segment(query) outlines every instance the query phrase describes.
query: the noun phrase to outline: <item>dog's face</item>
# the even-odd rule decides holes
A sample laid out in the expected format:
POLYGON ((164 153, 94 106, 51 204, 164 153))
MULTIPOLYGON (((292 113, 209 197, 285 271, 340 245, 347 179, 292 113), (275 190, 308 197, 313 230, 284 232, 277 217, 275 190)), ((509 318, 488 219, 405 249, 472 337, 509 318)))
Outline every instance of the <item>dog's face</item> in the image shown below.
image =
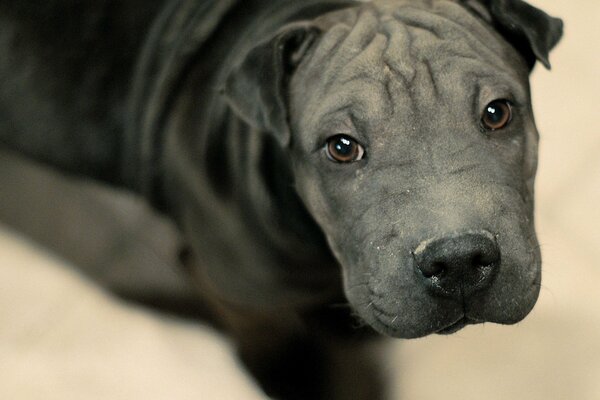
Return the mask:
POLYGON ((531 112, 527 85, 528 69, 516 52, 460 5, 447 2, 436 3, 438 15, 416 1, 398 6, 379 7, 372 5, 330 16, 335 21, 297 70, 291 84, 290 114, 297 186, 303 200, 324 231, 332 249, 343 267, 345 292, 359 315, 375 328, 393 336, 416 337, 435 332, 451 331, 468 323, 487 321, 510 323, 522 319, 536 302, 540 281, 540 258, 532 220, 532 187, 536 158, 537 135, 531 112))
MULTIPOLYGON (((395 1, 377 2, 330 13, 314 21, 318 36, 303 35, 303 40, 310 43, 293 56, 301 59, 290 77, 286 104, 287 146, 292 161, 298 194, 325 234, 332 251, 342 266, 345 292, 357 314, 378 331, 392 336, 410 338, 435 333, 451 333, 468 324, 484 322, 514 323, 525 317, 536 302, 540 285, 540 256, 533 225, 533 185, 537 156, 537 135, 530 104, 528 81, 528 55, 523 56, 491 26, 503 10, 442 0, 438 1, 395 1)), ((559 26, 540 52, 538 43, 530 45, 531 53, 542 60, 561 34, 559 26)))

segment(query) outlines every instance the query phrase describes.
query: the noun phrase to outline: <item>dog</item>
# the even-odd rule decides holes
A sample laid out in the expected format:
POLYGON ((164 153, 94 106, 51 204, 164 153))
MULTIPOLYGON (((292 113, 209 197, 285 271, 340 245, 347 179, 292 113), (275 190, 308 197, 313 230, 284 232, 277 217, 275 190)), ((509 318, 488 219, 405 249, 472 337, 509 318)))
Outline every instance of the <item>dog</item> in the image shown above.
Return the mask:
POLYGON ((3 146, 72 173, 133 190, 146 198, 156 209, 174 219, 187 241, 181 264, 211 312, 211 320, 235 341, 240 358, 268 395, 278 399, 384 399, 386 387, 374 352, 380 335, 402 338, 453 333, 468 325, 489 322, 511 325, 523 319, 535 305, 540 286, 541 261, 533 224, 533 188, 536 169, 538 135, 532 114, 528 76, 537 61, 549 68, 548 54, 562 36, 562 22, 521 0, 332 0, 278 1, 106 0, 80 3, 63 0, 0 3, 0 78, 0 142, 3 146))

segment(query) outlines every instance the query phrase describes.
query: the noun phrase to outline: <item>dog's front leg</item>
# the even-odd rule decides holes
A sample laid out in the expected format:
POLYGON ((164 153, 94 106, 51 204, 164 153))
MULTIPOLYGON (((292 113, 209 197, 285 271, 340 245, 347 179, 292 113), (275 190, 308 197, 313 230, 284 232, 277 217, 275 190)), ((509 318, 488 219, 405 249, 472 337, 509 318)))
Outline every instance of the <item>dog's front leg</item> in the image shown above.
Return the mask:
POLYGON ((348 309, 328 305, 301 310, 289 307, 274 308, 268 311, 230 304, 215 291, 197 267, 189 253, 182 260, 186 269, 193 275, 204 303, 209 306, 214 324, 232 338, 240 359, 270 398, 281 400, 384 400, 383 376, 379 367, 381 360, 377 353, 380 344, 369 328, 358 328, 348 309))
POLYGON ((231 308, 226 310, 222 308, 219 313, 225 320, 226 329, 235 341, 240 358, 268 395, 275 399, 284 400, 384 400, 383 379, 379 369, 377 353, 378 344, 371 339, 349 338, 345 335, 333 334, 307 323, 302 314, 292 310, 280 310, 272 315, 260 314, 231 308))

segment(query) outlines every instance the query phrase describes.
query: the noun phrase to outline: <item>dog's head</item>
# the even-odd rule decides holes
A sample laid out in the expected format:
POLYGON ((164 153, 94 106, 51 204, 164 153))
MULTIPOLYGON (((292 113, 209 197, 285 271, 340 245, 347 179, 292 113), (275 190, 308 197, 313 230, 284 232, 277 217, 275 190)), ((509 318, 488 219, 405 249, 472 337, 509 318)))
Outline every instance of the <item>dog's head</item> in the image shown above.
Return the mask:
POLYGON ((533 225, 533 183, 536 170, 538 137, 530 103, 528 75, 536 60, 549 67, 548 53, 561 37, 562 22, 519 0, 456 1, 442 0, 389 0, 362 4, 323 15, 316 20, 291 24, 267 41, 254 48, 229 78, 226 91, 231 104, 250 124, 275 136, 290 156, 298 194, 323 231, 336 258, 342 266, 345 291, 352 306, 363 319, 380 332, 398 337, 417 337, 433 333, 451 333, 468 324, 488 321, 509 324, 523 319, 535 305, 540 285, 540 256, 533 225))

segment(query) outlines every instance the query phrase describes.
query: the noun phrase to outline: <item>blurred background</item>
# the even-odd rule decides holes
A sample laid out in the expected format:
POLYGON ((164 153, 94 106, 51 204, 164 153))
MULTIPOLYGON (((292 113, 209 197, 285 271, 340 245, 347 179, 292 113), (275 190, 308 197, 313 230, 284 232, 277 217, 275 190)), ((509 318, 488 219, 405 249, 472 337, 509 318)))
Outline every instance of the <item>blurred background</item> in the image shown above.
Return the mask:
MULTIPOLYGON (((190 289, 174 267, 178 236, 167 220, 154 216, 138 198, 59 174, 5 152, 0 152, 0 399, 230 399, 243 400, 264 399, 250 378, 237 365, 229 342, 202 324, 185 321, 120 300, 77 271, 76 265, 85 265, 93 276, 118 292, 129 290, 121 285, 127 275, 143 281, 148 293, 133 293, 140 299, 181 294, 174 301, 188 304, 190 289)), ((481 325, 467 328, 451 336, 391 342, 386 365, 396 400, 479 399, 543 400, 558 399, 600 400, 600 235, 600 101, 600 0, 531 0, 533 4, 565 20, 565 37, 551 56, 553 67, 551 73, 537 65, 532 77, 533 101, 541 138, 540 165, 537 183, 537 227, 543 255, 543 285, 538 305, 527 319, 515 326, 481 325)))

